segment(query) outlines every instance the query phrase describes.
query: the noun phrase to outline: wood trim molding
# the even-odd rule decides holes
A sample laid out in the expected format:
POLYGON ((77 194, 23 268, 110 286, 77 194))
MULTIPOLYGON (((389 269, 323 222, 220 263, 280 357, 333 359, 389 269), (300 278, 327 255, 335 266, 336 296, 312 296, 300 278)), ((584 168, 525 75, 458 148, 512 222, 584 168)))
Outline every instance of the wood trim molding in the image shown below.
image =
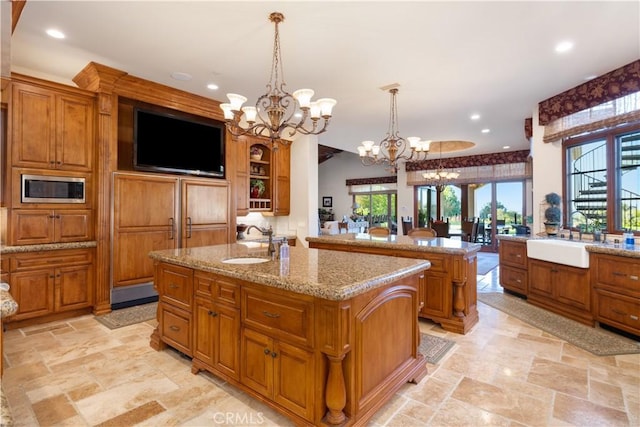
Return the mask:
POLYGON ((377 177, 370 178, 348 179, 346 181, 346 186, 355 185, 359 185, 380 184, 393 183, 397 183, 397 176, 393 175, 395 176, 377 177))
POLYGON ((13 34, 18 22, 22 12, 26 4, 27 0, 12 0, 11 7, 12 22, 11 33, 13 34))

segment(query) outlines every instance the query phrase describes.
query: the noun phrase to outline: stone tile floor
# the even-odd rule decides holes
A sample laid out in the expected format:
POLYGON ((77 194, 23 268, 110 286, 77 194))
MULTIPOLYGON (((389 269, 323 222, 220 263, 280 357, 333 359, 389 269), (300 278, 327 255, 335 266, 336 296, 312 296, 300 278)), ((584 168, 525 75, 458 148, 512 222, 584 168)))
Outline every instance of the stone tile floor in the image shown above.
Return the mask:
MULTIPOLYGON (((17 426, 132 426, 205 426, 236 425, 269 426, 292 425, 288 420, 229 385, 206 373, 191 375, 189 360, 172 350, 157 352, 148 347, 155 320, 110 331, 89 315, 78 318, 8 331, 5 335, 5 370, 2 383, 17 426)), ((480 323, 464 336, 446 332, 433 322, 421 320, 421 329, 425 332, 455 340, 457 345, 436 365, 429 365, 429 375, 418 384, 407 384, 368 423, 373 426, 636 426, 640 425, 640 354, 599 358, 479 302, 480 323)), ((478 292, 501 292, 496 269, 478 278, 478 292)))

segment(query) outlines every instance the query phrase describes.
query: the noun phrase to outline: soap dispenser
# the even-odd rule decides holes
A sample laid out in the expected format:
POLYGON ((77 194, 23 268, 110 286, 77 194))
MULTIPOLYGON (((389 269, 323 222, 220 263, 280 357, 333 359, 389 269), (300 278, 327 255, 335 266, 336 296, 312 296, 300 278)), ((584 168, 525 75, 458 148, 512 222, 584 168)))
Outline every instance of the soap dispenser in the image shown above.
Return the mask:
POLYGON ((283 260, 288 260, 289 258, 289 249, 288 240, 284 237, 280 246, 280 259, 283 260))

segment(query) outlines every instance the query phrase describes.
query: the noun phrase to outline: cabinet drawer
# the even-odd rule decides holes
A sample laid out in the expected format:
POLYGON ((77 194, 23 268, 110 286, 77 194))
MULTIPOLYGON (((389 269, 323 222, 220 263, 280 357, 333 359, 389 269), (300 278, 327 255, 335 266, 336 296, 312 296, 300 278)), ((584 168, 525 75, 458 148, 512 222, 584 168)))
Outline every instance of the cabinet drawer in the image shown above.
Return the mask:
POLYGON ((427 254, 426 259, 431 262, 431 266, 429 269, 430 272, 447 272, 446 265, 447 258, 443 256, 431 254, 427 254))
POLYGON ((239 304, 239 289, 236 284, 223 277, 210 273, 200 272, 196 272, 194 276, 194 284, 196 295, 208 298, 212 298, 215 302, 232 305, 236 308, 239 304))
POLYGON ((88 249, 83 249, 79 250, 64 250, 46 251, 16 254, 11 257, 11 271, 22 271, 36 268, 60 266, 65 265, 89 263, 92 262, 92 251, 88 249))
POLYGON ((188 355, 191 356, 191 321, 189 313, 164 303, 160 303, 160 322, 162 334, 162 340, 166 343, 188 355))
POLYGON ((640 259, 636 260, 626 259, 622 257, 612 257, 599 255, 595 270, 596 271, 597 283, 613 286, 620 290, 624 290, 633 292, 640 293, 640 259))
POLYGON ((230 304, 234 306, 239 306, 239 288, 234 283, 224 280, 218 279, 216 285, 214 299, 217 302, 230 304))
POLYGON ((501 240, 499 250, 500 263, 505 263, 517 267, 526 268, 527 263, 526 244, 522 242, 512 242, 501 240))
POLYGON ((312 331, 313 309, 312 301, 262 292, 258 290, 245 288, 242 292, 242 307, 241 311, 244 323, 256 329, 267 332, 271 336, 287 339, 293 342, 312 346, 312 331))
POLYGON ((193 270, 185 267, 167 264, 161 264, 158 269, 158 274, 159 288, 161 301, 173 304, 180 308, 187 310, 191 309, 193 289, 193 270))
POLYGON ((519 269, 507 266, 502 266, 500 269, 500 282, 503 287, 509 289, 521 292, 521 293, 526 294, 527 292, 527 288, 528 278, 526 270, 519 269))
POLYGON ((597 301, 597 320, 601 321, 631 332, 636 334, 640 334, 640 300, 605 291, 597 291, 596 295, 597 301))

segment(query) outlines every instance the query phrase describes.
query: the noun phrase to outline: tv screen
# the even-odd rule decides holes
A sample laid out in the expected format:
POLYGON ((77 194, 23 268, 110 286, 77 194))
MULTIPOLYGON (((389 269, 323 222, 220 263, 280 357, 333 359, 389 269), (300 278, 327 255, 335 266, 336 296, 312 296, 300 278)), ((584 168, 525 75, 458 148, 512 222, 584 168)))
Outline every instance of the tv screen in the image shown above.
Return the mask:
POLYGON ((167 114, 136 108, 134 115, 134 168, 140 170, 189 174, 201 176, 224 177, 225 158, 224 154, 225 140, 224 124, 206 119, 200 119, 167 114))

